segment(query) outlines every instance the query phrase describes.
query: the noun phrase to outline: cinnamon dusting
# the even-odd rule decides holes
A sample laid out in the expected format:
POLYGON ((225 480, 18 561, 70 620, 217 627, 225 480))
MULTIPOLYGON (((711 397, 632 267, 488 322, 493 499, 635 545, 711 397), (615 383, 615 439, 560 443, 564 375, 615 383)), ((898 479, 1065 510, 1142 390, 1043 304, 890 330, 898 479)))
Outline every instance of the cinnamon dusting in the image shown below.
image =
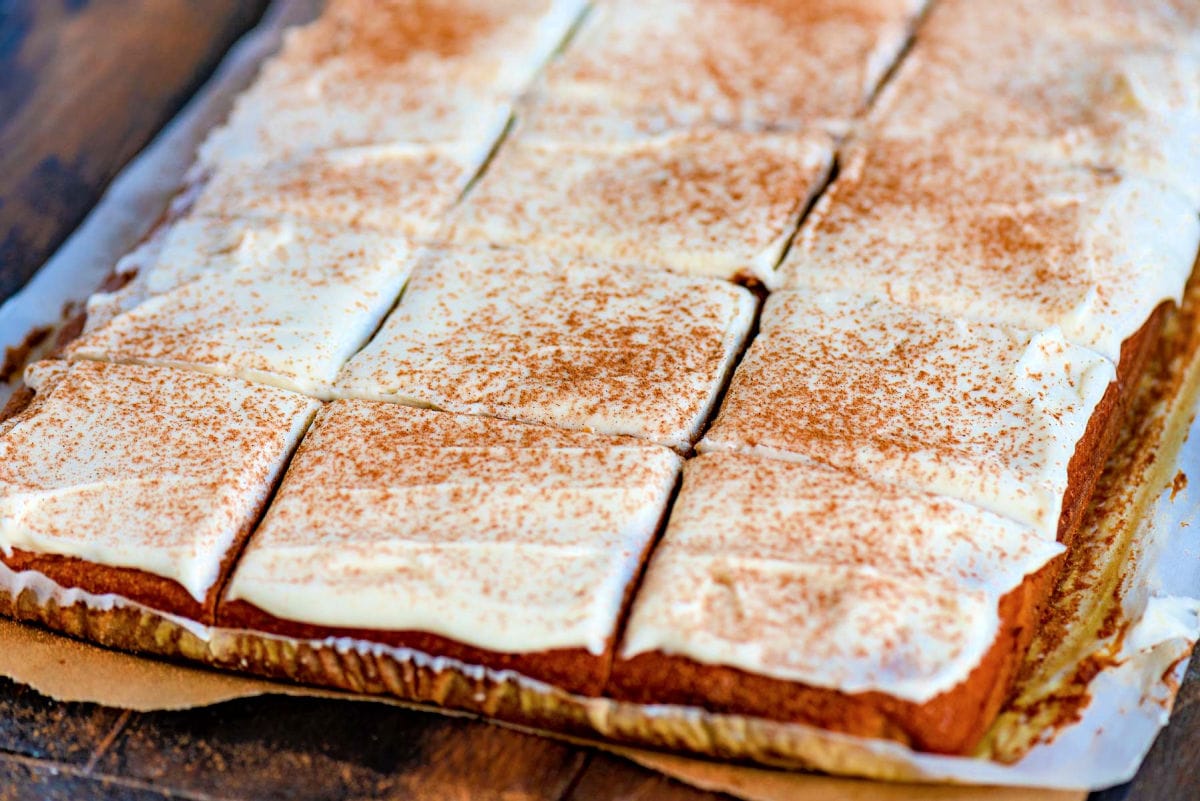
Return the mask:
POLYGON ((1187 475, 1181 470, 1176 473, 1172 480, 1171 485, 1171 493, 1170 498, 1173 502, 1177 495, 1187 487, 1188 481, 1187 475))

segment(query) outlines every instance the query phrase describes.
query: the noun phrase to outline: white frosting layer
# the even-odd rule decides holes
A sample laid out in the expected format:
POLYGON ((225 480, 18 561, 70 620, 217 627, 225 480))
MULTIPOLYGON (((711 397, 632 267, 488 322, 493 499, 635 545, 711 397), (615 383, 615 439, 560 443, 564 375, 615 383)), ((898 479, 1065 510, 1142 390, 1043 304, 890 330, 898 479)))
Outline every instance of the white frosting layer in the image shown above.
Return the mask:
POLYGON ((433 237, 443 224, 444 217, 481 164, 486 152, 470 146, 389 145, 327 151, 295 160, 274 162, 264 165, 236 165, 218 173, 205 186, 195 204, 195 213, 203 216, 284 218, 324 222, 359 229, 374 229, 390 236, 403 235, 418 239, 433 237))
POLYGON ((666 534, 656 548, 635 601, 619 654, 623 659, 653 651, 689 657, 701 663, 732 666, 757 674, 851 693, 877 691, 920 704, 961 683, 980 662, 999 633, 999 599, 1064 549, 1023 525, 956 500, 909 491, 821 467, 732 454, 706 454, 688 463, 666 534))
POLYGON ((211 169, 249 160, 274 160, 313 151, 366 145, 458 142, 485 155, 508 122, 511 101, 527 84, 564 37, 585 4, 580 0, 337 0, 315 23, 289 33, 281 53, 265 65, 255 85, 238 99, 230 121, 210 136, 200 150, 199 163, 211 169))
POLYGON ((126 260, 139 266, 135 280, 116 292, 95 294, 88 302, 88 330, 67 349, 67 357, 181 366, 249 379, 326 398, 338 370, 366 342, 399 295, 412 264, 411 249, 405 240, 368 231, 356 232, 321 223, 190 217, 173 224, 161 239, 126 260))
MULTIPOLYGON (((477 163, 482 163, 508 123, 512 112, 511 101, 474 87, 434 86, 396 88, 401 98, 388 98, 388 88, 372 84, 356 85, 354 92, 338 87, 335 95, 329 87, 278 86, 269 73, 238 99, 234 117, 227 126, 216 129, 199 150, 200 164, 211 170, 234 169, 250 164, 292 159, 308 153, 365 146, 457 143, 477 163)), ((313 75, 307 79, 319 83, 321 77, 313 75)))
POLYGON ((597 4, 563 56, 548 68, 544 82, 536 89, 528 123, 530 134, 560 140, 619 139, 642 134, 708 126, 775 131, 822 127, 838 134, 845 130, 904 46, 912 20, 924 0, 824 0, 820 2, 764 2, 741 0, 613 0, 597 4))
POLYGON ((630 439, 605 437, 364 401, 338 401, 326 409, 302 445, 262 526, 253 536, 228 585, 227 598, 246 601, 277 617, 316 625, 434 633, 465 644, 506 654, 576 647, 601 655, 612 640, 626 590, 666 508, 681 461, 671 451, 630 439))
POLYGON ((1122 342, 1139 330, 1155 307, 1165 300, 1180 301, 1200 244, 1200 221, 1188 200, 1155 181, 1033 162, 1010 154, 959 153, 940 146, 885 141, 869 142, 844 158, 838 179, 811 212, 779 272, 782 287, 809 291, 846 290, 953 315, 1035 329, 1059 326, 1068 340, 1119 361, 1122 342))
POLYGON ((250 524, 319 404, 300 395, 229 379, 159 368, 85 362, 74 364, 41 362, 28 369, 25 382, 38 393, 32 406, 0 426, 0 548, 76 557, 105 566, 134 568, 178 582, 200 602, 219 578, 221 564, 237 535, 250 524))
MULTIPOLYGON (((984 9, 969 0, 952 0, 937 4, 922 29, 920 40, 875 108, 873 128, 886 138, 933 140, 945 148, 1010 150, 1045 160, 1115 169, 1151 177, 1173 186, 1200 207, 1200 89, 1200 52, 1168 46, 1165 41, 1149 42, 1100 33, 1084 25, 1047 26, 1040 10, 1022 15, 1003 4, 984 9)), ((1100 16, 1090 8, 1086 15, 1094 21, 1100 16)))
POLYGON ((1113 363, 1098 354, 1067 342, 1057 328, 1031 331, 964 320, 864 299, 848 293, 805 293, 791 291, 774 293, 766 302, 760 332, 735 373, 722 412, 698 447, 704 451, 731 450, 825 463, 877 479, 960 498, 1034 527, 1044 538, 1055 540, 1072 455, 1105 391, 1116 376, 1113 363))
POLYGON ((824 180, 831 162, 832 141, 823 134, 752 134, 727 131, 699 131, 595 145, 550 142, 523 137, 519 131, 504 146, 454 216, 450 234, 456 242, 523 246, 554 254, 598 258, 685 273, 725 277, 744 276, 764 280, 771 275, 803 209, 824 180))
POLYGON ((349 362, 333 390, 337 396, 386 400, 614 434, 630 434, 684 450, 695 440, 752 322, 756 302, 749 291, 717 280, 658 273, 581 259, 563 259, 527 252, 476 247, 429 252, 416 269, 401 301, 369 345, 349 362))

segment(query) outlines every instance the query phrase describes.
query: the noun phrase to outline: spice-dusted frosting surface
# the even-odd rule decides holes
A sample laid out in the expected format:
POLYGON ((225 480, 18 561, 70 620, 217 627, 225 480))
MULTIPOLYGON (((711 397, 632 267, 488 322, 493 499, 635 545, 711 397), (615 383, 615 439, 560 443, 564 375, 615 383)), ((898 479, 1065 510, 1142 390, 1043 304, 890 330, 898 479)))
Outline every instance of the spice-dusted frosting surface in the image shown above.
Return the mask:
POLYGON ((365 401, 337 401, 325 409, 304 441, 263 524, 252 537, 225 593, 228 600, 243 600, 279 618, 326 626, 435 633, 462 643, 499 652, 521 653, 579 647, 600 655, 612 641, 625 592, 662 517, 681 462, 673 452, 648 443, 365 401))
POLYGON ((653 555, 635 601, 619 652, 620 659, 654 651, 849 693, 875 690, 920 704, 964 681, 999 634, 998 600, 1062 550, 1062 546, 1009 519, 953 499, 909 491, 820 466, 722 453, 702 455, 688 463, 667 530, 653 555))
POLYGON ((187 217, 171 225, 160 238, 129 257, 137 272, 135 278, 119 291, 92 296, 88 304, 88 330, 67 349, 68 357, 191 367, 213 373, 236 376, 318 396, 327 396, 338 370, 368 340, 401 291, 413 262, 412 248, 406 240, 370 231, 353 231, 323 223, 302 221, 187 217))
POLYGON ((820 0, 816 2, 745 0, 611 0, 596 4, 565 53, 548 67, 544 80, 536 86, 529 123, 530 134, 557 139, 606 140, 692 127, 717 126, 746 130, 796 130, 822 127, 838 134, 844 131, 902 48, 922 0, 820 0))
POLYGON ((1200 221, 1189 201, 1162 184, 1139 177, 1036 162, 1008 153, 962 153, 931 144, 882 140, 843 155, 839 175, 809 215, 779 271, 783 288, 809 291, 846 290, 948 314, 1042 330, 1059 325, 1068 341, 1094 349, 1116 363, 1123 342, 1138 331, 1160 302, 1180 299, 1200 244, 1200 221))
POLYGON ((194 212, 202 216, 283 218, 324 222, 348 228, 376 230, 389 235, 402 235, 418 239, 436 236, 446 215, 486 156, 470 147, 454 145, 383 145, 335 150, 263 165, 241 164, 217 173, 204 187, 195 203, 194 212))
POLYGON ((519 130, 504 146, 453 216, 450 235, 455 242, 521 246, 554 254, 602 259, 699 275, 768 279, 812 194, 820 188, 832 160, 831 140, 823 134, 756 134, 711 129, 618 142, 586 144, 525 138, 519 130))
POLYGON ((27 370, 26 383, 37 392, 34 402, 22 413, 0 424, 0 548, 81 558, 100 565, 134 568, 179 582, 196 600, 203 600, 219 577, 222 561, 270 495, 275 480, 319 404, 300 395, 227 378, 154 367, 93 363, 39 362, 27 370))
POLYGON ((1200 206, 1200 105, 1200 52, 1171 46, 1166 41, 1138 43, 1116 37, 1090 8, 1086 15, 1096 26, 1045 25, 1040 10, 1022 14, 1003 4, 984 5, 964 0, 936 4, 922 28, 921 38, 873 108, 871 130, 880 137, 905 140, 924 139, 955 150, 1005 149, 1046 161, 1113 169, 1151 177, 1171 185, 1200 206))
POLYGON ((1117 374, 1110 360, 1066 341, 1059 330, 1031 331, 963 320, 839 293, 786 292, 774 293, 765 304, 760 331, 734 375, 719 416, 699 446, 702 451, 729 450, 817 462, 854 470, 870 477, 966 500, 1034 527, 1049 540, 1055 539, 1072 455, 1104 393, 1117 374))
POLYGON ((336 396, 386 400, 614 434, 631 434, 684 450, 696 439, 754 317, 755 301, 750 291, 716 280, 652 272, 578 258, 559 258, 527 251, 466 247, 428 251, 415 269, 403 297, 371 342, 348 363, 334 386, 336 396))
POLYGON ((512 101, 565 36, 585 5, 583 0, 340 0, 329 5, 318 21, 289 33, 281 53, 267 63, 255 84, 239 98, 229 123, 215 131, 200 150, 200 163, 211 169, 242 161, 277 159, 316 150, 378 144, 459 142, 485 154, 507 123, 512 101))
POLYGON ((1129 2, 1125 0, 1010 0, 1002 10, 1010 12, 1001 18, 990 9, 981 9, 993 19, 1002 19, 1008 26, 1025 24, 1024 19, 1031 14, 1039 15, 1046 29, 1091 42, 1137 45, 1149 44, 1162 47, 1173 47, 1190 51, 1200 51, 1200 7, 1190 0, 1154 0, 1150 2, 1129 2))

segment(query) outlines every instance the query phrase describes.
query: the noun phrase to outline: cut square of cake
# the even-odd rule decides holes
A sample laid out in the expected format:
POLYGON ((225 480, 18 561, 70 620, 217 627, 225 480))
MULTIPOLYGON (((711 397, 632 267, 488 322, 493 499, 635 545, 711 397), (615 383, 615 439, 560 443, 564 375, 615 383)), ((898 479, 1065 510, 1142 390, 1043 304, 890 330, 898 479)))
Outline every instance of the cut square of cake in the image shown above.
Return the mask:
POLYGON ((100 596, 112 596, 194 621, 212 622, 222 578, 266 503, 292 451, 320 404, 291 392, 193 372, 154 367, 97 363, 39 362, 27 371, 26 384, 33 392, 31 403, 0 423, 0 560, 10 571, 40 573, 61 586, 100 596))
POLYGON ((1011 647, 1014 626, 1029 625, 1037 610, 1001 602, 1065 549, 1026 526, 958 500, 903 489, 821 466, 714 452, 689 461, 665 533, 651 557, 619 648, 609 691, 617 697, 652 704, 671 703, 807 723, 857 735, 902 739, 925 749, 954 752, 971 748, 995 715, 1022 654, 1011 647))
POLYGON ((334 386, 336 396, 383 400, 613 434, 635 435, 684 451, 695 441, 751 326, 757 302, 748 290, 718 280, 660 273, 585 259, 554 257, 527 251, 475 247, 430 251, 417 266, 401 300, 371 342, 348 363, 334 386))
POLYGON ((199 163, 209 171, 243 161, 264 161, 292 157, 313 151, 380 144, 442 144, 457 142, 486 155, 508 121, 512 102, 564 38, 586 4, 579 0, 341 0, 331 3, 316 22, 288 33, 281 53, 267 63, 253 86, 239 97, 230 120, 211 135, 200 150, 199 163))
POLYGON ((847 293, 806 293, 790 291, 772 294, 765 305, 759 333, 735 373, 721 412, 699 446, 700 451, 728 450, 826 464, 904 486, 962 499, 1027 524, 1052 541, 1059 535, 1062 512, 1081 513, 1079 498, 1065 509, 1067 490, 1089 496, 1099 432, 1089 427, 1116 377, 1114 363, 1090 350, 1068 343, 1057 329, 1034 331, 978 322, 893 305, 847 293), (1081 461, 1072 465, 1078 449, 1081 461))
POLYGON ((907 57, 873 109, 869 128, 875 136, 906 141, 917 140, 964 152, 1001 149, 1041 160, 1142 175, 1172 186, 1200 208, 1200 88, 1200 51, 1107 38, 1082 26, 1047 26, 1039 13, 1016 14, 1004 4, 985 6, 966 0, 938 3, 923 26, 919 43, 907 57))
POLYGON ((1118 363, 1123 343, 1135 335, 1159 304, 1180 301, 1200 244, 1200 222, 1189 200, 1164 185, 1141 177, 1037 162, 1009 153, 970 153, 910 142, 878 140, 856 147, 843 156, 838 177, 807 217, 778 274, 782 288, 808 291, 843 290, 952 315, 1034 329, 1060 327, 1068 341, 1091 348, 1118 363))
MULTIPOLYGON (((306 42, 296 42, 296 48, 314 53, 322 60, 347 60, 376 67, 384 77, 400 77, 430 84, 487 84, 507 93, 522 92, 547 59, 558 49, 587 6, 587 0, 330 0, 306 42)), ((363 76, 353 65, 345 71, 357 80, 363 76)))
POLYGON ((202 186, 191 212, 203 216, 305 220, 329 223, 348 228, 374 230, 388 235, 422 239, 434 238, 444 223, 444 218, 481 165, 484 155, 466 146, 388 145, 327 151, 301 158, 260 165, 240 165, 218 172, 202 186))
POLYGON ((179 220, 125 261, 137 271, 131 281, 116 292, 96 294, 88 302, 86 331, 66 348, 66 357, 187 367, 257 381, 321 397, 327 396, 339 369, 372 335, 401 292, 413 262, 413 249, 405 239, 366 230, 354 231, 326 223, 297 220, 229 219, 192 216, 179 220))
POLYGON ((338 400, 322 411, 302 444, 269 511, 239 561, 221 604, 220 624, 304 639, 343 637, 406 648, 472 665, 517 672, 579 693, 598 694, 606 678, 625 599, 666 510, 682 462, 673 451, 634 439, 608 437, 374 402, 338 400))
POLYGON ((844 133, 902 49, 923 0, 821 0, 817 2, 763 2, 759 0, 670 0, 648 3, 637 0, 614 0, 597 4, 563 55, 549 65, 543 80, 533 89, 528 123, 530 135, 560 140, 610 140, 682 129, 713 126, 752 131, 822 128, 838 135, 844 133))
POLYGON ((771 275, 805 207, 825 180, 832 158, 831 139, 821 134, 751 134, 708 129, 608 144, 555 143, 525 138, 519 132, 500 150, 485 174, 453 215, 450 237, 456 242, 520 246, 557 255, 603 259, 690 274, 764 281, 771 275))

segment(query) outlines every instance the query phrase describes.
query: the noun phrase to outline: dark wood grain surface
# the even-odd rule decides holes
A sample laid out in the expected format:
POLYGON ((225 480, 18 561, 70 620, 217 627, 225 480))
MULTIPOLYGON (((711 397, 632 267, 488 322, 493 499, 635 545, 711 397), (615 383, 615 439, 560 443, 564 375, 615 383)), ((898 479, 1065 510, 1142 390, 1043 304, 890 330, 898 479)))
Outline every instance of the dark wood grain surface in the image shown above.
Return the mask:
MULTIPOLYGON (((186 712, 139 713, 50 700, 21 685, 0 678, 0 801, 35 799, 481 799, 602 801, 653 799, 704 801, 717 798, 613 757, 481 723, 384 706, 340 701, 275 697, 238 701, 186 712)), ((259 17, 266 0, 0 0, 0 301, 19 288, 91 208, 109 181, 198 87, 233 41, 259 17)), ((1200 787, 1200 671, 1193 669, 1181 692, 1172 725, 1163 732, 1134 783, 1095 795, 1097 801, 1195 799, 1200 787)))
POLYGON ((0 299, 18 289, 81 220, 122 165, 137 153, 205 79, 234 40, 260 17, 267 0, 0 0, 0 299))

